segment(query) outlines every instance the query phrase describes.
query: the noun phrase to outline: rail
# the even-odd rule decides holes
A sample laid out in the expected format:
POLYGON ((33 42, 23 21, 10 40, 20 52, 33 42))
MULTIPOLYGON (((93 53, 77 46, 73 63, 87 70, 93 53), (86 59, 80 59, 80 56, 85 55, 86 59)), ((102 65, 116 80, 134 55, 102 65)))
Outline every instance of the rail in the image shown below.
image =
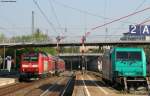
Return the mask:
POLYGON ((60 96, 64 96, 65 92, 67 91, 68 87, 70 84, 72 80, 73 79, 70 79, 67 84, 64 90, 62 91, 60 96))
POLYGON ((47 93, 48 95, 49 90, 53 90, 59 82, 63 82, 61 81, 65 79, 60 78, 62 79, 57 80, 54 84, 44 91, 40 96, 46 96, 47 93))
MULTIPOLYGON (((60 96, 66 96, 66 94, 67 94, 72 90, 73 91, 74 84, 73 80, 74 81, 76 77, 74 72, 72 75, 72 76, 68 82, 66 86, 62 92, 61 92, 60 96), (71 84, 72 84, 72 85, 71 86, 71 84)), ((71 93, 72 95, 72 92, 71 93)))

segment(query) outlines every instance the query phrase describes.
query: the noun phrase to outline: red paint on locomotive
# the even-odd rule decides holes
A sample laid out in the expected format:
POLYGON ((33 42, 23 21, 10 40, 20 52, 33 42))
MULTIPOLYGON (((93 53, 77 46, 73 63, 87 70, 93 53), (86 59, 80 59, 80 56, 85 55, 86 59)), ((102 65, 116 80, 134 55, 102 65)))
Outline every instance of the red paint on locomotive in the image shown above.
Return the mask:
MULTIPOLYGON (((31 78, 34 75, 40 76, 44 74, 53 74, 57 71, 60 72, 65 71, 65 64, 64 60, 55 57, 50 55, 46 55, 45 53, 39 52, 30 52, 32 53, 22 54, 21 59, 20 74, 28 75, 28 74, 33 75, 29 77, 31 78)), ((24 78, 27 76, 22 77, 24 78)))

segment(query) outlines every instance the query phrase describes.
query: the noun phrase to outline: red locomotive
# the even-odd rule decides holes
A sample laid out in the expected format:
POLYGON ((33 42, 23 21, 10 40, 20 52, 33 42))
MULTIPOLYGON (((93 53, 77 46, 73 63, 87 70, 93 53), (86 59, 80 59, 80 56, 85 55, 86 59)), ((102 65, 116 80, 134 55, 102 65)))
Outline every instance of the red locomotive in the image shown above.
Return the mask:
POLYGON ((63 71, 65 71, 65 62, 61 59, 60 58, 49 55, 45 54, 47 53, 41 52, 29 52, 31 53, 22 54, 21 58, 20 71, 20 75, 19 79, 20 81, 25 79, 36 78, 42 78, 55 73, 59 73, 63 71))

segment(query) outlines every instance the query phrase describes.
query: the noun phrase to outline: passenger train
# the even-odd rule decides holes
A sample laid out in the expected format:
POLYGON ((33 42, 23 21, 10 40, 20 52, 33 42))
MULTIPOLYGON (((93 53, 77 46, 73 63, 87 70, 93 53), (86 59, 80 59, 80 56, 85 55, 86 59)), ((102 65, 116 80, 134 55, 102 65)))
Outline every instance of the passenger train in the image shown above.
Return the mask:
POLYGON ((61 59, 57 57, 55 57, 43 52, 28 52, 30 53, 25 53, 21 55, 21 57, 20 70, 19 68, 20 73, 19 80, 22 81, 24 79, 28 79, 26 80, 33 78, 43 78, 49 75, 52 75, 56 73, 58 74, 59 73, 65 71, 65 64, 64 60, 61 59))

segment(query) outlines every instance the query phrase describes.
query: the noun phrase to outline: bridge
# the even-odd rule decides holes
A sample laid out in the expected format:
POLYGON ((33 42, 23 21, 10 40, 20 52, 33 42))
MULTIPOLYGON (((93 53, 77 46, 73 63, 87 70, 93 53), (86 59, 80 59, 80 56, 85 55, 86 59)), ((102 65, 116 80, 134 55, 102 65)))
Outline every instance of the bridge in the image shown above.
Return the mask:
MULTIPOLYGON (((125 45, 123 44, 130 45, 141 45, 150 44, 150 40, 145 40, 143 39, 139 40, 135 39, 131 40, 120 40, 121 36, 100 36, 94 37, 90 36, 88 40, 86 40, 85 45, 88 46, 97 46, 118 45, 125 45)), ((23 46, 30 47, 40 47, 40 46, 44 47, 49 46, 49 47, 53 47, 57 46, 57 42, 54 37, 50 39, 48 39, 38 40, 38 38, 34 38, 31 40, 16 40, 8 39, 0 40, 0 47, 4 47, 2 46, 9 47, 25 47, 23 46)), ((59 46, 79 46, 83 45, 81 43, 80 37, 76 38, 78 37, 68 37, 63 40, 62 39, 59 43, 59 46)))
MULTIPOLYGON (((88 46, 101 46, 105 45, 103 46, 107 45, 105 46, 110 45, 125 45, 123 44, 130 45, 141 45, 150 44, 150 41, 141 41, 137 40, 139 41, 101 41, 89 42, 85 42, 85 45, 88 46)), ((13 43, 9 42, 11 43, 2 43, 1 42, 0 47, 6 46, 7 47, 25 47, 23 46, 30 47, 41 47, 39 46, 44 47, 48 46, 51 47, 55 47, 57 44, 57 42, 27 42, 13 43)), ((80 46, 83 45, 79 42, 61 42, 60 41, 59 46, 80 46)))

